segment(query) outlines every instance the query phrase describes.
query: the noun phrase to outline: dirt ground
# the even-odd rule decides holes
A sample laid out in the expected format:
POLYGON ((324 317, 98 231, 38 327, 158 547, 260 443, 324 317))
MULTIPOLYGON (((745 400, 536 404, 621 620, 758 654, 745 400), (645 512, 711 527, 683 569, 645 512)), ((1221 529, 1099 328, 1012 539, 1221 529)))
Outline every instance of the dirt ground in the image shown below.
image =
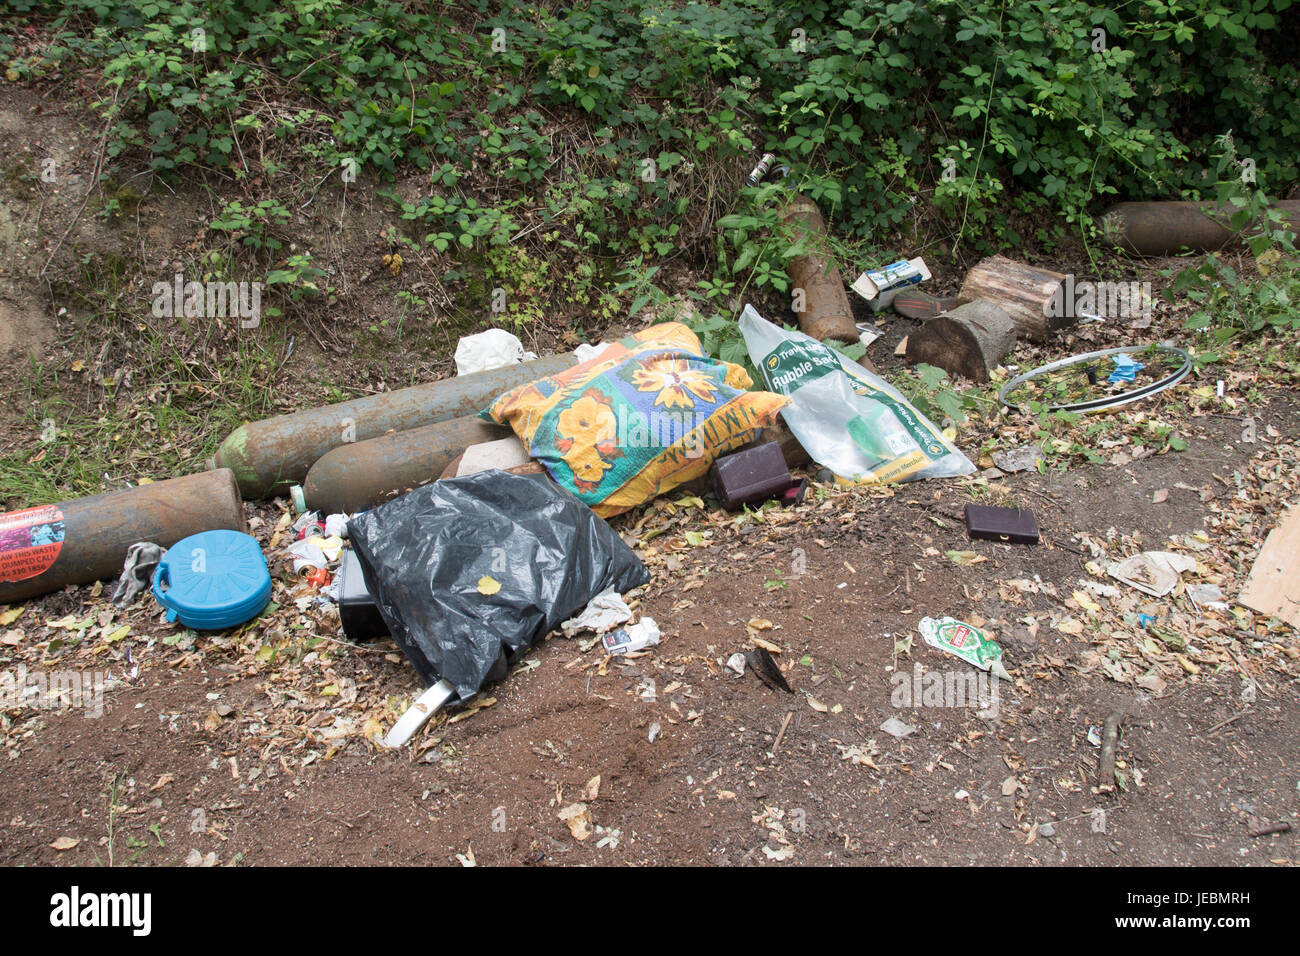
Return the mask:
MULTIPOLYGON (((995 582, 1030 578, 1067 595, 1088 575, 1080 534, 1102 541, 1112 527, 1153 542, 1205 529, 1208 509, 1198 493, 1177 492, 1161 507, 1148 504, 1153 492, 1180 482, 1196 488, 1247 464, 1251 449, 1221 420, 1211 419, 1185 455, 1006 479, 1010 497, 1035 510, 1044 534, 1039 546, 967 542, 951 487, 933 483, 806 504, 778 528, 716 526, 708 546, 673 553, 675 571, 660 565, 639 609, 661 623, 664 643, 634 660, 609 661, 567 639, 551 638, 490 693, 496 702, 455 723, 438 722, 403 753, 382 752, 355 737, 323 735, 350 707, 282 691, 275 668, 245 664, 209 645, 165 662, 141 651, 141 674, 108 690, 103 718, 49 712, 8 743, 0 862, 13 864, 115 861, 265 864, 381 863, 601 864, 1046 863, 1070 865, 1291 863, 1296 857, 1295 832, 1252 838, 1254 832, 1294 817, 1300 782, 1295 681, 1269 667, 1253 671, 1253 691, 1233 667, 1155 694, 1110 680, 1096 665, 1095 634, 1011 625, 1026 612, 1071 613, 1069 604, 1039 592, 1010 607, 995 582), (1014 683, 1002 691, 995 719, 982 719, 974 708, 894 708, 891 673, 953 666, 919 640, 897 655, 897 644, 926 615, 980 616, 1001 634, 1014 683), (778 646, 792 696, 718 666, 754 633, 778 646), (1126 715, 1118 755, 1129 789, 1097 792, 1098 749, 1087 738, 1114 711, 1126 715), (580 842, 558 814, 575 803, 585 804, 593 832, 580 842), (272 728, 275 709, 295 711, 298 741, 272 728), (893 716, 917 728, 901 740, 879 730, 893 716), (986 561, 955 567, 945 553, 970 549, 986 561), (49 847, 59 836, 81 841, 63 853, 49 847)), ((386 640, 369 649, 332 647, 333 667, 362 696, 411 695, 415 675, 386 640)))
MULTIPOLYGON (((1297 858, 1296 831, 1260 833, 1295 819, 1300 791, 1296 634, 1234 608, 1196 605, 1181 585, 1170 598, 1149 600, 1105 577, 1106 562, 1147 549, 1175 549, 1197 558, 1186 582, 1220 583, 1230 602, 1297 484, 1296 403, 1287 386, 1248 382, 1252 369, 1212 369, 1126 414, 1126 429, 1159 420, 1175 423, 1189 446, 1179 453, 1114 437, 1107 461, 1022 473, 861 491, 818 486, 801 507, 737 516, 678 493, 614 521, 654 574, 635 607, 662 625, 662 644, 629 660, 609 659, 575 639, 549 638, 470 708, 437 717, 412 745, 394 754, 373 744, 422 688, 391 639, 356 647, 283 570, 284 501, 247 506, 278 580, 274 609, 239 631, 199 636, 163 622, 150 601, 113 613, 100 585, 76 587, 12 608, 0 632, 0 671, 71 668, 108 674, 102 715, 18 707, 0 712, 0 864, 274 865, 291 864, 867 864, 1292 865, 1297 858), (897 705, 895 675, 973 672, 920 640, 917 621, 946 614, 984 626, 1003 645, 1012 682, 1000 684, 996 708, 897 705), (1038 546, 969 542, 961 518, 968 500, 1031 507, 1043 531, 1038 546), (728 671, 725 659, 760 642, 772 648, 793 694, 728 671), (1119 714, 1118 787, 1099 787, 1100 732, 1119 714), (1209 396, 1216 378, 1228 379, 1231 407, 1209 396), (901 739, 881 728, 893 717, 913 728, 901 739), (1242 433, 1246 413, 1257 421, 1256 436, 1242 433)), ((0 224, 8 264, 0 292, 0 349, 32 344, 53 364, 72 362, 78 316, 60 314, 31 279, 74 211, 80 192, 45 207, 9 191, 0 224)), ((72 232, 75 247, 97 255, 95 242, 136 244, 145 259, 185 246, 186 221, 162 216, 109 235, 93 222, 72 232)), ((67 127, 36 116, 37 105, 14 95, 0 111, 0 137, 75 149, 67 127)), ((294 373, 320 384, 316 365, 349 331, 335 323, 327 341, 304 335, 294 373)), ((8 444, 31 441, 24 394, 13 376, 6 382, 8 444)), ((397 377, 385 358, 348 358, 348 376, 377 388, 397 377)), ((446 368, 448 351, 421 350, 400 371, 425 379, 446 368)), ((908 323, 895 318, 872 353, 884 368, 908 323)), ((1115 330, 1082 329, 1059 348, 1102 348, 1115 330)), ((314 404, 320 395, 285 382, 283 405, 314 404)), ((981 457, 979 432, 958 439, 973 459, 981 457)), ((1026 366, 1043 353, 1018 352, 1026 366)))

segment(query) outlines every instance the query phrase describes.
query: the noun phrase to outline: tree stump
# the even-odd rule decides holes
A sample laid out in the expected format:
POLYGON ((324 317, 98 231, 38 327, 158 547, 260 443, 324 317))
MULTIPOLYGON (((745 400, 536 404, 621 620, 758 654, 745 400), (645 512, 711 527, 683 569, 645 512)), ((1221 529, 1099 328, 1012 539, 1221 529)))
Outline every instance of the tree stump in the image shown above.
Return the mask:
POLYGON ((932 318, 908 336, 905 357, 910 364, 926 363, 978 382, 989 382, 991 372, 1009 352, 1016 342, 1017 328, 1010 315, 996 304, 985 300, 978 300, 960 306, 952 311, 932 318))
POLYGON ((803 310, 795 309, 801 330, 820 341, 830 339, 848 343, 857 342, 859 337, 843 281, 828 253, 825 222, 816 204, 806 196, 798 193, 786 207, 783 218, 786 224, 795 227, 796 232, 807 236, 810 252, 793 257, 787 267, 794 290, 803 290, 803 310))
POLYGON ((988 300, 1003 309, 1012 319, 1019 337, 1038 342, 1045 342, 1051 333, 1072 323, 1073 317, 1058 314, 1069 310, 1049 309, 1051 299, 1066 278, 1064 274, 1029 266, 998 255, 981 261, 968 272, 958 295, 960 303, 968 303, 980 299, 988 300), (1049 311, 1057 314, 1049 316, 1049 311))

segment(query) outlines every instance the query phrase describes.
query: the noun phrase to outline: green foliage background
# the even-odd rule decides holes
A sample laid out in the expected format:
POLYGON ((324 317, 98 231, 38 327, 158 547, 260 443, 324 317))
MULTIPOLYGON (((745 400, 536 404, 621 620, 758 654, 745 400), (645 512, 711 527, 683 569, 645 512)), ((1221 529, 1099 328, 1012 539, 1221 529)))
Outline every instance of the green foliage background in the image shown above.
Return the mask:
POLYGON ((1232 131, 1239 155, 1255 160, 1259 181, 1281 195, 1297 183, 1300 75, 1294 51, 1300 16, 1290 1, 1140 0, 1109 6, 1054 0, 852 3, 725 0, 713 4, 598 0, 571 9, 471 1, 451 4, 365 0, 63 0, 11 0, 12 18, 47 20, 58 41, 36 54, 20 51, 11 34, 0 46, 12 74, 37 79, 78 58, 103 66, 102 109, 113 121, 111 151, 144 150, 156 168, 179 173, 240 166, 240 131, 272 132, 328 166, 349 159, 389 177, 406 164, 428 171, 434 196, 419 212, 443 243, 503 242, 514 226, 506 200, 521 187, 540 190, 548 216, 582 247, 659 256, 693 244, 702 248, 729 198, 707 190, 710 168, 745 169, 762 148, 778 152, 846 236, 868 237, 900 225, 921 202, 960 237, 1005 243, 1020 240, 1006 213, 1014 208, 1058 229, 1084 224, 1101 201, 1196 195, 1214 137, 1232 131), (586 126, 582 162, 556 162, 550 150, 556 118, 586 126), (270 121, 258 108, 267 92, 287 83, 302 95, 302 112, 270 121), (655 182, 638 176, 648 158, 657 164, 655 182), (485 174, 471 176, 475 156, 485 174))

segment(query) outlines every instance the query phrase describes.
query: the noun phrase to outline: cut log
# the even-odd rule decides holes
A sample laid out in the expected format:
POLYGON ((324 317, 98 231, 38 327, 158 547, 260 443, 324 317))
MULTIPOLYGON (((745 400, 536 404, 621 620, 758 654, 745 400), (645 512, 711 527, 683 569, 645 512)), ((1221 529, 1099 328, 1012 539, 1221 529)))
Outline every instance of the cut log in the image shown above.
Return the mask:
POLYGON ((784 217, 785 224, 793 226, 796 239, 807 237, 808 252, 794 257, 789 261, 788 270, 794 290, 802 290, 803 310, 795 309, 801 330, 820 341, 830 339, 847 343, 857 342, 859 337, 843 281, 829 254, 825 222, 816 204, 806 196, 798 193, 785 208, 784 217))
POLYGON ((1033 267, 998 255, 979 262, 968 273, 957 297, 962 304, 985 298, 1000 307, 1012 318, 1019 337, 1037 342, 1045 342, 1051 333, 1072 323, 1074 319, 1060 313, 1070 310, 1049 309, 1049 304, 1066 277, 1061 273, 1033 267))
POLYGON ((910 364, 926 363, 978 382, 988 382, 991 373, 1014 346, 1017 336, 1016 326, 1010 315, 998 305, 985 300, 978 300, 960 306, 952 311, 932 318, 908 336, 905 357, 910 364))

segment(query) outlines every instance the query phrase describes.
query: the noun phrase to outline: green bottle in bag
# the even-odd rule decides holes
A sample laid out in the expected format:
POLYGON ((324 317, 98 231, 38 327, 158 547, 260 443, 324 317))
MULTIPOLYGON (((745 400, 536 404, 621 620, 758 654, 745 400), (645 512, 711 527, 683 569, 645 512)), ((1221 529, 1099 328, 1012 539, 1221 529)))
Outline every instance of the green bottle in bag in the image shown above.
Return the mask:
POLYGON ((919 448, 910 438, 893 413, 880 402, 869 402, 870 407, 848 421, 846 428, 850 437, 865 454, 877 460, 895 460, 919 448))

